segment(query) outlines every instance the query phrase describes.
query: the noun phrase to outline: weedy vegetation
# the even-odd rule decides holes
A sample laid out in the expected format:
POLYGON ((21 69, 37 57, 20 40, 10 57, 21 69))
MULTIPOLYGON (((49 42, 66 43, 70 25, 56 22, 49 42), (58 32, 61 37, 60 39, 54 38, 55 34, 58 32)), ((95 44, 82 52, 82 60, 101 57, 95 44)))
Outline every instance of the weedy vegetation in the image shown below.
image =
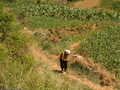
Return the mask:
MULTIPOLYGON (((8 0, 6 1, 0 1, 4 4, 0 4, 0 42, 1 40, 0 47, 0 88, 8 88, 12 87, 26 89, 32 89, 30 88, 45 90, 43 89, 48 89, 53 90, 58 88, 64 90, 68 89, 73 90, 73 89, 80 90, 88 89, 86 90, 93 90, 88 86, 80 83, 75 80, 70 81, 68 78, 60 74, 59 77, 65 77, 60 79, 54 77, 56 73, 51 73, 47 67, 46 71, 38 69, 38 65, 34 59, 34 56, 30 52, 30 48, 32 45, 37 43, 38 47, 47 52, 51 54, 59 55, 63 50, 62 46, 63 47, 69 49, 70 44, 81 41, 80 46, 75 48, 76 52, 87 58, 92 58, 97 63, 101 63, 107 70, 116 75, 117 79, 120 79, 120 59, 119 55, 120 51, 120 30, 119 23, 120 19, 119 6, 119 1, 109 0, 111 1, 102 0, 100 7, 105 7, 106 5, 109 10, 105 10, 99 9, 101 10, 86 9, 76 8, 72 8, 63 4, 53 4, 53 2, 57 2, 57 0, 49 0, 47 4, 45 0, 8 0), (10 8, 5 13, 3 10, 4 8, 10 8), (28 30, 30 33, 25 34, 21 31, 27 32, 28 30), (61 83, 59 83, 60 81, 61 79, 61 83), (19 22, 19 26, 18 23, 16 23, 19 22)), ((73 64, 75 65, 70 65, 70 69, 76 71, 80 77, 86 77, 92 81, 99 84, 98 78, 93 72, 89 70, 85 67, 81 66, 78 64, 73 64)), ((113 86, 119 90, 119 83, 118 83, 113 86)), ((39 66, 43 65, 44 62, 39 62, 39 66)), ((42 61, 44 60, 38 59, 42 61)))
POLYGON ((85 56, 85 57, 89 57, 94 59, 96 63, 97 62, 98 64, 98 62, 102 64, 104 66, 110 71, 113 73, 115 73, 118 78, 120 78, 119 76, 120 72, 119 70, 120 70, 119 66, 120 64, 120 56, 119 58, 120 49, 119 44, 120 46, 120 27, 114 26, 110 26, 112 27, 109 27, 105 29, 96 31, 90 34, 86 37, 84 41, 82 41, 77 52, 85 56))
POLYGON ((1 13, 0 14, 0 34, 2 34, 0 38, 1 41, 0 46, 0 87, 1 89, 6 88, 17 88, 32 89, 30 88, 39 89, 55 89, 54 82, 50 82, 51 79, 46 78, 43 74, 38 74, 38 70, 35 69, 35 64, 34 58, 29 52, 28 46, 29 40, 29 38, 28 38, 24 35, 19 32, 19 28, 15 28, 18 27, 14 25, 13 22, 15 22, 14 15, 8 13, 4 13, 2 10, 2 4, 0 4, 1 13), (44 76, 45 78, 42 77, 44 76))

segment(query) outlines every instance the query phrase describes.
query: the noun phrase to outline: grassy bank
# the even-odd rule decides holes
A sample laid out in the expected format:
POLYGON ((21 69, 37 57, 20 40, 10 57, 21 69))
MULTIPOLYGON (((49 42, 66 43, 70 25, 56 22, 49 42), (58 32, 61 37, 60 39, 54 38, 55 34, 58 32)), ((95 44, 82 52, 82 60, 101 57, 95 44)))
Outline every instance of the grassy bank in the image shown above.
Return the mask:
MULTIPOLYGON (((5 8, 8 8, 8 11, 3 12, 1 7, 0 16, 0 31, 0 41, 1 39, 0 48, 0 88, 8 88, 12 87, 26 89, 32 89, 30 88, 45 90, 43 89, 48 89, 53 90, 58 89, 67 90, 65 89, 74 90, 72 89, 81 90, 88 89, 92 90, 90 87, 74 80, 70 80, 62 74, 53 72, 49 69, 49 64, 42 59, 38 54, 38 63, 36 62, 34 57, 31 53, 30 49, 33 44, 35 46, 42 51, 49 52, 50 56, 52 54, 59 56, 63 50, 62 45, 66 49, 70 49, 70 45, 76 42, 82 41, 76 49, 76 53, 78 53, 88 58, 93 58, 97 63, 101 63, 108 70, 112 73, 115 73, 117 78, 120 79, 120 64, 119 51, 120 37, 119 39, 120 34, 119 19, 120 21, 119 13, 112 11, 108 11, 104 12, 103 10, 94 11, 96 10, 87 9, 71 8, 64 5, 54 4, 37 3, 38 0, 34 2, 25 1, 10 3, 2 2, 5 4, 5 8)), ((81 66, 78 64, 71 64, 70 69, 75 71, 78 76, 87 78, 93 82, 99 84, 98 78, 96 74, 85 67, 81 66)), ((115 87, 119 88, 119 82, 115 87)))
MULTIPOLYGON (((37 73, 39 72, 35 69, 35 63, 34 58, 29 52, 29 46, 28 44, 32 43, 31 42, 29 37, 25 35, 21 34, 20 29, 15 27, 20 27, 16 24, 14 24, 16 21, 13 14, 5 13, 2 11, 2 7, 1 8, 0 20, 3 22, 0 22, 0 35, 1 33, 0 40, 0 75, 0 87, 1 89, 6 88, 13 88, 30 89, 32 88, 37 89, 55 89, 54 82, 48 82, 51 80, 49 76, 49 80, 44 76, 48 74, 37 73), (40 84, 42 85, 37 85, 40 84), (43 78, 44 77, 46 78, 43 78)), ((1 5, 2 6, 2 3, 1 5)))

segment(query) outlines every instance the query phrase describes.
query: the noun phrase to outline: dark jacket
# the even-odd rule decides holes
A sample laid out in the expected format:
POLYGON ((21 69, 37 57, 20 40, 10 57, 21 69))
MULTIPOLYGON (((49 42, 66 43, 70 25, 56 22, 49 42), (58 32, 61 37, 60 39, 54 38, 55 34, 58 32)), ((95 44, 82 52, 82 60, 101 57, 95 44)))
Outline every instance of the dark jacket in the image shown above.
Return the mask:
POLYGON ((62 52, 60 56, 60 60, 65 61, 69 61, 68 58, 69 55, 64 52, 62 52))

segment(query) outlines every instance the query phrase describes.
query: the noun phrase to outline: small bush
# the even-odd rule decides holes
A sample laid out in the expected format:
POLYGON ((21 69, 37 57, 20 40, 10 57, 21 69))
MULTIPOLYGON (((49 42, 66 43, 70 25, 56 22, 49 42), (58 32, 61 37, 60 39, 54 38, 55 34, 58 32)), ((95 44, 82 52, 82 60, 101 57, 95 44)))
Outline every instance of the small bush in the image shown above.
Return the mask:
MULTIPOLYGON (((5 0, 6 1, 12 3, 12 2, 16 2, 21 0, 5 0)), ((4 1, 4 0, 3 0, 4 1)))

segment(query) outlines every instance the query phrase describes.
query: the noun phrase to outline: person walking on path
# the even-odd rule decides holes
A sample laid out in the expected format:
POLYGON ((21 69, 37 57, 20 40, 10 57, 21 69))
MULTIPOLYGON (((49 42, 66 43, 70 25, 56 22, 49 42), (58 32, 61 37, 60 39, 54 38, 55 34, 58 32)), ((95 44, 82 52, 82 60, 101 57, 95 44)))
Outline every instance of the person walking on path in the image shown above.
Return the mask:
POLYGON ((62 73, 64 68, 65 72, 67 69, 67 62, 69 62, 68 57, 70 55, 70 51, 69 50, 65 50, 65 51, 61 53, 60 58, 60 62, 62 73))

